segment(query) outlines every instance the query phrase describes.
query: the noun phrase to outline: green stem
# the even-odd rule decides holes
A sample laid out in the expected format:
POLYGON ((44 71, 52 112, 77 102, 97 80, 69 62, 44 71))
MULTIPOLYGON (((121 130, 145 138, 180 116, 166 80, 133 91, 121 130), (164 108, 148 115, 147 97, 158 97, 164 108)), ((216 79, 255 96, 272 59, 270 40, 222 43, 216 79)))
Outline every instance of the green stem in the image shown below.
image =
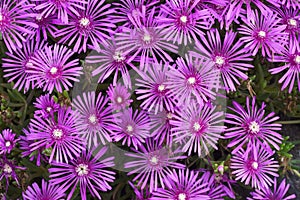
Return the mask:
POLYGON ((276 123, 283 124, 300 124, 300 120, 292 120, 288 121, 276 121, 276 123))

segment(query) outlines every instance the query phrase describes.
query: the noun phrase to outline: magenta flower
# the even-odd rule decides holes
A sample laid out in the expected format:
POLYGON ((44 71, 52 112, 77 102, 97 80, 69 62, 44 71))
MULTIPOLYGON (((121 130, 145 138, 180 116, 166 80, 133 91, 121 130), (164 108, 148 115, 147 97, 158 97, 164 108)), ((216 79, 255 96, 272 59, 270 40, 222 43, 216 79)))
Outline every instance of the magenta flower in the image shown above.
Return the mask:
POLYGON ((72 14, 79 16, 78 10, 77 9, 83 10, 85 9, 84 4, 87 4, 86 0, 31 0, 39 2, 39 5, 36 6, 35 9, 41 12, 41 17, 46 18, 50 15, 56 14, 58 19, 63 23, 66 24, 69 22, 69 15, 72 14))
POLYGON ((295 84, 295 81, 298 85, 298 90, 300 93, 300 47, 299 42, 295 41, 296 42, 290 41, 289 45, 282 54, 278 55, 275 55, 272 59, 268 59, 272 62, 279 62, 284 63, 284 65, 279 67, 274 68, 269 70, 272 74, 276 74, 280 73, 284 71, 284 75, 279 79, 279 83, 283 83, 281 90, 283 90, 288 87, 288 92, 291 93, 295 84))
POLYGON ((248 197, 247 200, 260 200, 264 199, 273 200, 285 200, 296 199, 296 195, 295 194, 289 195, 287 197, 286 193, 288 192, 290 185, 288 184, 286 184, 286 179, 283 179, 278 188, 276 177, 274 180, 274 182, 273 191, 271 187, 261 187, 261 189, 260 190, 256 189, 255 192, 251 192, 252 197, 248 197))
POLYGON ((47 199, 48 200, 56 200, 63 199, 65 195, 64 192, 64 191, 61 187, 48 183, 43 179, 41 189, 40 187, 37 183, 33 183, 32 186, 29 186, 26 191, 22 194, 24 200, 43 200, 47 199))
POLYGON ((261 108, 258 109, 255 98, 252 99, 252 103, 250 103, 250 98, 247 97, 246 102, 246 110, 239 104, 233 100, 233 108, 228 108, 234 112, 234 114, 227 113, 225 122, 226 122, 235 126, 227 129, 225 135, 226 139, 233 138, 233 139, 228 145, 229 148, 235 146, 235 149, 231 152, 234 154, 243 147, 246 143, 253 143, 256 141, 267 146, 270 150, 269 144, 277 150, 281 149, 278 144, 280 144, 283 138, 280 134, 275 131, 281 131, 281 124, 272 123, 280 118, 274 115, 276 114, 273 112, 265 116, 265 109, 266 105, 263 101, 261 108))
POLYGON ((56 112, 59 110, 60 106, 59 104, 55 102, 53 98, 48 94, 44 95, 43 95, 36 99, 36 101, 34 104, 34 106, 39 110, 36 110, 34 114, 35 116, 39 116, 43 118, 48 118, 49 116, 53 117, 55 112, 56 112))
POLYGON ((272 57, 272 54, 277 53, 281 53, 284 49, 284 47, 287 43, 287 39, 288 33, 285 32, 286 25, 280 25, 280 20, 276 15, 271 12, 264 16, 259 14, 256 9, 253 13, 253 20, 248 21, 245 19, 247 25, 241 25, 238 29, 240 34, 245 35, 240 39, 246 43, 245 48, 252 53, 253 56, 255 56, 261 47, 263 57, 264 56, 272 57))
POLYGON ((144 189, 149 182, 151 187, 149 189, 150 193, 158 189, 158 185, 159 183, 163 189, 166 185, 171 188, 171 182, 168 178, 168 174, 172 173, 172 169, 176 168, 177 169, 183 169, 185 166, 182 164, 176 162, 176 160, 186 158, 186 156, 182 156, 182 151, 178 148, 174 150, 158 145, 157 141, 150 139, 146 139, 146 145, 140 145, 138 150, 132 149, 135 153, 126 153, 125 155, 134 159, 134 160, 125 163, 125 168, 130 170, 129 175, 137 173, 133 181, 138 181, 137 185, 144 189))
POLYGON ((86 93, 83 93, 82 97, 78 95, 73 101, 73 107, 77 113, 75 119, 75 127, 81 136, 82 138, 86 139, 89 148, 92 146, 97 146, 100 142, 104 144, 111 141, 110 133, 111 133, 110 127, 113 125, 114 118, 112 114, 113 112, 112 108, 107 106, 108 102, 108 98, 100 93, 96 96, 95 92, 90 92, 86 93))
POLYGON ((109 4, 104 4, 105 0, 97 1, 99 0, 88 0, 86 5, 80 4, 80 9, 75 9, 77 13, 70 13, 69 23, 64 27, 55 33, 56 37, 63 37, 58 41, 61 43, 68 44, 69 47, 74 45, 73 50, 78 53, 82 52, 86 52, 89 44, 90 44, 99 52, 100 48, 99 43, 107 43, 107 40, 111 38, 108 33, 113 33, 112 28, 115 28, 115 25, 109 20, 107 16, 114 12, 114 9, 109 9, 111 5, 109 4), (82 11, 81 7, 86 8, 82 11))
POLYGON ((72 81, 79 82, 79 81, 76 77, 80 76, 82 68, 78 66, 79 64, 79 59, 70 60, 74 53, 70 50, 63 46, 60 46, 56 44, 53 46, 46 46, 42 51, 38 51, 38 53, 31 59, 32 65, 27 71, 27 73, 30 73, 29 80, 33 81, 37 81, 37 85, 43 87, 43 91, 47 90, 50 94, 55 88, 58 92, 62 92, 64 87, 65 90, 69 90, 69 88, 73 86, 72 81))
POLYGON ((2 36, 5 44, 10 54, 18 48, 22 48, 22 42, 26 41, 25 35, 26 36, 34 34, 35 33, 27 27, 38 28, 37 24, 31 22, 30 19, 34 16, 28 11, 36 5, 27 3, 26 4, 27 0, 17 1, 5 0, 1 0, 0 5, 0 33, 2 36))
POLYGON ((198 37, 204 35, 203 29, 209 29, 213 22, 209 10, 205 9, 201 10, 196 7, 200 0, 193 1, 189 0, 169 0, 165 2, 167 3, 161 6, 161 15, 158 16, 157 21, 162 25, 160 26, 163 30, 162 33, 164 34, 164 38, 168 41, 172 41, 174 43, 182 44, 187 45, 188 42, 191 43, 198 40, 198 37))
POLYGON ((248 80, 248 76, 242 71, 246 71, 250 68, 254 68, 254 66, 250 64, 244 63, 253 60, 250 53, 246 53, 243 47, 243 42, 239 41, 235 43, 234 42, 237 34, 231 31, 226 32, 224 40, 222 41, 219 34, 218 30, 212 30, 207 33, 208 41, 204 36, 201 41, 202 45, 200 42, 196 42, 197 50, 200 51, 200 55, 195 54, 200 57, 204 55, 210 59, 210 61, 214 63, 214 70, 216 70, 221 77, 227 91, 235 91, 236 89, 235 85, 241 84, 237 78, 240 78, 244 80, 248 80))
POLYGON ((16 134, 13 133, 11 129, 4 129, 0 135, 0 155, 3 154, 10 153, 13 148, 14 148, 16 144, 20 139, 15 139, 16 134))
POLYGON ((300 9, 300 5, 298 0, 278 0, 278 3, 282 5, 288 7, 286 8, 291 8, 296 9, 294 10, 300 9))
POLYGON ((113 140, 117 142, 122 140, 122 144, 123 146, 126 142, 128 147, 130 147, 132 143, 136 150, 138 147, 142 143, 144 143, 146 138, 150 137, 150 128, 149 121, 150 121, 149 117, 146 112, 137 110, 133 111, 131 107, 127 109, 116 115, 116 126, 111 126, 113 140))
POLYGON ((14 87, 14 89, 18 89, 19 91, 23 89, 24 89, 24 92, 28 91, 29 89, 34 87, 36 81, 33 81, 29 79, 30 74, 28 71, 29 68, 33 66, 32 60, 35 55, 35 53, 39 50, 44 48, 45 44, 44 42, 36 42, 36 44, 34 40, 28 40, 27 42, 23 42, 22 44, 23 48, 21 48, 17 47, 13 52, 8 52, 6 53, 8 57, 9 58, 2 58, 3 63, 2 64, 3 70, 5 74, 4 77, 9 78, 8 82, 15 82, 14 87))
POLYGON ((202 104, 212 99, 215 99, 216 93, 212 90, 218 87, 218 81, 216 71, 212 70, 213 63, 209 61, 203 57, 196 58, 186 57, 187 62, 182 58, 178 58, 176 62, 177 66, 170 65, 170 69, 167 74, 168 78, 167 85, 169 90, 168 92, 178 101, 178 105, 185 104, 189 104, 192 100, 196 98, 198 103, 202 104))
POLYGON ((211 199, 207 194, 209 190, 208 184, 207 182, 203 182, 202 178, 199 178, 199 173, 188 169, 184 169, 186 170, 178 170, 178 174, 174 169, 173 172, 167 178, 170 185, 165 188, 158 188, 157 191, 154 191, 151 200, 164 200, 168 199, 185 200, 207 200, 211 199))
POLYGON ((0 159, 0 182, 4 177, 6 180, 6 192, 7 192, 9 185, 9 180, 13 180, 18 184, 16 185, 20 185, 19 181, 19 177, 17 175, 16 171, 19 170, 25 170, 26 168, 24 167, 16 166, 14 161, 12 160, 7 160, 3 155, 0 159))
POLYGON ((67 162, 71 159, 75 158, 79 156, 81 151, 84 150, 85 144, 80 137, 76 129, 75 122, 76 118, 71 108, 60 108, 57 115, 57 120, 48 120, 40 117, 36 117, 32 119, 29 125, 29 130, 30 134, 27 135, 27 140, 34 142, 30 146, 32 151, 37 150, 41 148, 50 148, 52 149, 49 161, 51 164, 53 159, 59 162, 67 162))
POLYGON ((59 185, 66 190, 71 189, 67 199, 71 199, 72 196, 77 186, 81 187, 80 188, 81 200, 87 200, 87 188, 91 195, 97 199, 101 199, 99 191, 108 191, 113 188, 108 184, 114 181, 115 177, 115 173, 107 168, 114 166, 113 159, 114 161, 114 157, 103 158, 108 148, 103 146, 97 153, 96 151, 90 152, 83 151, 82 155, 72 160, 69 164, 63 163, 59 163, 55 162, 49 170, 50 174, 50 183, 54 184, 59 185))
POLYGON ((187 152, 190 156, 192 151, 197 153, 199 157, 205 155, 209 153, 209 148, 211 147, 215 149, 219 149, 216 145, 219 139, 222 138, 221 133, 225 130, 225 126, 221 126, 225 119, 220 118, 225 114, 223 112, 219 112, 215 111, 216 106, 212 107, 207 105, 200 105, 193 101, 188 105, 184 106, 174 117, 170 122, 174 127, 170 130, 172 130, 172 135, 176 143, 183 143, 182 151, 187 152))
POLYGON ((109 104, 114 110, 118 110, 119 111, 126 108, 127 107, 131 104, 133 100, 130 99, 131 94, 129 93, 127 88, 119 83, 117 83, 117 85, 115 87, 111 84, 108 89, 107 93, 109 97, 110 102, 109 104))
POLYGON ((232 170, 232 174, 235 175, 235 180, 239 180, 246 185, 250 185, 248 184, 251 183, 251 187, 259 189, 263 187, 267 187, 272 185, 274 181, 269 177, 271 176, 278 177, 279 175, 277 171, 279 167, 278 162, 271 157, 274 153, 270 154, 270 152, 266 150, 264 146, 263 146, 258 143, 251 143, 246 150, 240 149, 231 159, 231 163, 230 167, 232 170))

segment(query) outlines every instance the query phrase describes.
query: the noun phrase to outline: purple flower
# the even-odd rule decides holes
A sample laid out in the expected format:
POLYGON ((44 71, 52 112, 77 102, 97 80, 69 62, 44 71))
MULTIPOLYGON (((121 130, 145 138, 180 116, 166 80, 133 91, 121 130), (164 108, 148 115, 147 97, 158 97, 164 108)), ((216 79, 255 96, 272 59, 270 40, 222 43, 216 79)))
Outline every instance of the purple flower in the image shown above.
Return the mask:
POLYGON ((111 138, 109 133, 111 132, 110 127, 112 126, 114 118, 112 114, 113 111, 111 107, 107 107, 108 102, 108 98, 100 93, 96 96, 95 92, 90 92, 86 93, 83 93, 82 97, 78 95, 73 101, 73 106, 78 113, 75 118, 75 126, 77 130, 83 138, 87 140, 88 147, 99 145, 99 139, 103 145, 107 142, 111 142, 111 138))
POLYGON ((207 182, 203 182, 202 178, 199 178, 199 173, 188 169, 184 169, 186 170, 178 170, 178 174, 174 169, 172 174, 170 174, 167 178, 170 184, 169 186, 168 184, 166 188, 158 188, 157 191, 154 191, 151 200, 164 200, 168 199, 185 200, 207 200, 211 199, 207 194, 209 190, 208 184, 207 182))
POLYGON ((287 196, 286 195, 287 191, 288 192, 290 185, 288 184, 286 184, 286 179, 283 179, 278 188, 276 177, 274 180, 274 182, 273 191, 271 187, 261 187, 261 189, 260 190, 256 189, 255 192, 251 192, 252 197, 248 197, 247 200, 260 200, 264 199, 273 200, 285 200, 296 199, 296 195, 294 194, 287 196))
POLYGON ((50 148, 52 149, 49 161, 51 164, 53 159, 59 162, 68 162, 68 160, 78 157, 83 149, 85 144, 80 137, 76 129, 75 122, 76 118, 71 108, 60 108, 57 114, 57 120, 51 119, 53 120, 45 119, 40 117, 36 117, 32 119, 29 125, 29 130, 30 134, 26 136, 28 140, 34 142, 30 146, 32 151, 42 148, 50 148))
POLYGON ((107 168, 114 166, 113 159, 114 161, 114 157, 103 158, 103 156, 106 152, 108 148, 103 146, 99 151, 87 152, 83 151, 82 155, 73 160, 69 164, 63 163, 59 163, 55 162, 49 170, 50 174, 50 183, 53 183, 57 185, 61 184, 62 188, 71 190, 67 198, 69 200, 74 192, 78 184, 80 188, 81 200, 87 200, 86 194, 88 189, 92 196, 98 198, 96 199, 101 199, 100 195, 98 191, 107 191, 112 189, 108 182, 113 182, 115 178, 115 173, 107 168))
POLYGON ((38 51, 38 53, 33 57, 31 61, 33 65, 26 71, 30 73, 29 80, 36 81, 38 86, 43 87, 43 91, 48 91, 50 94, 55 88, 58 92, 62 92, 64 87, 65 90, 69 90, 69 88, 73 86, 71 81, 79 82, 79 81, 76 77, 80 76, 82 68, 78 66, 79 59, 70 60, 70 59, 74 53, 70 50, 63 46, 60 46, 56 44, 50 47, 46 46, 42 51, 38 51))
POLYGON ((280 118, 274 115, 276 114, 273 112, 265 116, 265 109, 266 105, 263 101, 261 108, 259 110, 255 102, 255 98, 252 99, 252 104, 250 104, 250 99, 251 98, 247 97, 246 102, 246 110, 239 104, 233 100, 233 108, 228 108, 234 112, 234 114, 227 113, 225 122, 226 122, 235 126, 226 130, 225 136, 227 139, 232 138, 234 139, 228 144, 228 147, 236 146, 232 153, 235 154, 238 150, 242 148, 244 144, 250 143, 254 143, 256 141, 265 145, 270 149, 269 144, 278 150, 280 149, 279 145, 283 139, 281 135, 275 132, 281 130, 281 124, 272 123, 280 118))
POLYGON ((11 52, 10 52, 5 53, 7 54, 8 58, 2 58, 3 62, 2 67, 5 69, 3 70, 5 74, 4 77, 9 78, 8 82, 10 82, 15 81, 14 88, 20 90, 24 89, 24 92, 28 91, 29 89, 34 87, 35 85, 35 81, 29 80, 30 73, 27 72, 28 69, 33 66, 32 59, 37 51, 44 48, 45 44, 44 42, 36 42, 36 44, 34 40, 28 40, 27 42, 23 42, 22 44, 23 48, 18 47, 11 52))
POLYGON ((122 145, 124 145, 127 141, 127 147, 131 146, 131 144, 136 148, 134 149, 138 149, 138 146, 145 142, 145 138, 149 137, 150 135, 150 127, 149 123, 150 121, 149 117, 146 112, 137 110, 133 111, 131 107, 127 109, 116 115, 116 126, 111 126, 113 140, 117 142, 122 140, 122 145))
POLYGON ((168 64, 163 65, 161 61, 161 63, 154 63, 149 66, 146 73, 141 74, 141 78, 136 79, 137 83, 136 84, 137 88, 135 90, 138 95, 137 100, 144 100, 140 106, 144 109, 148 109, 146 110, 150 111, 153 109, 156 114, 161 110, 166 109, 170 111, 174 111, 175 102, 171 95, 168 91, 169 91, 167 83, 167 74, 170 72, 168 64))
POLYGON ((56 37, 62 37, 58 42, 68 44, 69 47, 74 45, 73 50, 78 53, 82 52, 86 52, 88 44, 92 44, 93 48, 99 51, 100 49, 99 43, 105 43, 110 37, 107 33, 113 33, 112 28, 115 28, 115 25, 106 17, 115 11, 113 9, 109 9, 111 5, 109 4, 104 4, 105 0, 97 1, 99 0, 88 0, 86 5, 80 3, 81 7, 85 7, 85 10, 75 9, 77 13, 70 13, 69 23, 65 25, 62 29, 55 33, 56 37))
POLYGON ((278 3, 282 5, 288 7, 286 8, 290 8, 290 7, 296 10, 299 9, 300 9, 300 5, 298 0, 278 0, 278 3))
POLYGON ((246 150, 240 149, 231 159, 231 163, 230 167, 232 170, 232 174, 235 175, 235 180, 239 180, 245 184, 245 185, 249 185, 251 182, 251 187, 260 189, 262 187, 267 187, 272 185, 273 181, 270 176, 278 177, 279 175, 277 171, 279 167, 278 162, 271 157, 274 153, 270 154, 270 152, 266 150, 264 146, 263 146, 258 143, 253 143, 248 146, 246 150))
POLYGON ((133 158, 135 160, 125 163, 125 168, 132 170, 127 174, 129 175, 137 173, 133 181, 138 181, 137 185, 142 187, 143 190, 150 181, 150 186, 149 191, 152 192, 158 190, 158 184, 160 183, 163 189, 166 185, 171 188, 171 181, 168 176, 172 171, 173 168, 182 169, 185 167, 184 165, 176 162, 175 160, 187 158, 181 155, 182 151, 178 148, 174 150, 158 145, 158 142, 152 139, 146 139, 146 145, 140 145, 138 150, 132 149, 135 153, 126 153, 126 156, 133 158))
POLYGON ((209 10, 205 9, 201 10, 196 8, 196 7, 200 0, 191 1, 191 0, 169 0, 161 6, 161 15, 158 16, 157 21, 161 24, 160 26, 163 30, 162 32, 167 41, 171 41, 175 43, 187 45, 188 42, 191 43, 198 40, 198 36, 203 36, 204 32, 200 29, 209 29, 213 22, 210 14, 209 10))
POLYGON ((211 99, 215 99, 216 93, 212 90, 217 87, 218 81, 216 71, 212 70, 213 63, 209 61, 203 57, 196 58, 186 57, 187 62, 182 58, 178 58, 176 62, 177 66, 170 65, 170 69, 166 76, 168 76, 167 85, 169 90, 168 92, 178 101, 178 105, 185 104, 189 104, 195 97, 199 103, 202 104, 209 101, 211 99))
POLYGON ((283 90, 289 86, 288 92, 291 93, 296 81, 298 84, 298 90, 300 93, 300 47, 299 42, 296 41, 294 42, 291 40, 289 45, 282 54, 278 55, 276 55, 271 59, 269 59, 270 61, 275 62, 279 62, 284 63, 284 65, 279 67, 274 68, 269 70, 272 74, 276 74, 280 73, 284 71, 285 72, 283 76, 279 79, 279 83, 283 83, 281 90, 283 90))
POLYGON ((41 2, 35 8, 35 10, 41 11, 41 17, 47 18, 50 15, 56 14, 58 19, 63 23, 66 24, 69 22, 69 15, 72 14, 79 16, 78 9, 83 10, 85 9, 84 4, 87 4, 86 0, 31 0, 34 1, 41 2))
POLYGON ((23 196, 22 194, 24 200, 46 200, 44 199, 51 200, 56 200, 63 199, 63 198, 65 195, 63 189, 60 187, 46 182, 43 178, 41 189, 40 187, 37 183, 33 183, 31 187, 30 185, 24 193, 23 191, 23 196))
POLYGON ((129 106, 132 102, 133 100, 130 99, 131 94, 129 93, 127 88, 119 83, 117 83, 117 85, 115 87, 111 84, 108 89, 107 93, 109 97, 110 102, 109 105, 115 110, 119 110, 117 111, 124 109, 129 106))
POLYGON ((281 53, 284 49, 284 47, 287 43, 287 39, 288 33, 285 32, 286 25, 280 25, 280 20, 276 15, 271 12, 264 16, 259 14, 257 10, 255 10, 253 19, 249 21, 245 19, 247 25, 241 25, 238 29, 240 34, 245 35, 240 39, 246 43, 245 48, 252 53, 253 56, 255 56, 261 47, 263 57, 267 56, 270 57, 275 53, 281 53))
POLYGON ((176 143, 183 143, 182 150, 190 155, 192 151, 197 152, 199 157, 205 155, 209 153, 209 148, 211 147, 215 149, 218 149, 216 145, 219 138, 222 138, 221 133, 225 130, 225 126, 220 125, 225 121, 221 118, 224 114, 224 112, 215 112, 216 106, 212 107, 206 104, 202 106, 193 101, 188 105, 184 107, 178 112, 170 122, 174 126, 172 129, 172 135, 176 143), (202 152, 204 148, 204 153, 202 152))
POLYGON ((0 155, 3 154, 10 153, 13 148, 14 148, 16 144, 20 139, 15 139, 16 134, 13 133, 11 129, 4 129, 0 135, 0 155))
POLYGON ((254 66, 250 64, 244 63, 247 61, 252 61, 251 54, 246 52, 243 48, 244 43, 240 41, 234 42, 237 34, 231 31, 226 32, 224 40, 222 42, 218 30, 212 30, 208 32, 208 41, 204 36, 202 39, 202 45, 200 42, 196 42, 197 48, 201 55, 195 55, 197 56, 201 56, 205 55, 208 58, 214 63, 214 70, 218 71, 221 76, 227 91, 235 91, 236 89, 235 84, 239 85, 240 83, 237 78, 240 78, 244 80, 248 80, 248 76, 242 71, 246 71, 250 68, 253 68, 254 66))
POLYGON ((47 118, 50 116, 54 117, 54 113, 58 111, 60 107, 60 105, 56 103, 52 97, 48 94, 44 95, 43 95, 36 99, 36 101, 34 104, 34 105, 38 110, 35 111, 34 115, 36 116, 40 116, 43 118, 47 118))
POLYGON ((19 179, 17 175, 16 170, 25 170, 25 168, 24 167, 16 166, 14 161, 12 160, 8 160, 4 157, 1 157, 0 160, 0 182, 5 176, 6 182, 6 191, 8 190, 9 182, 9 180, 13 179, 19 186, 19 179))
POLYGON ((2 35, 5 44, 10 53, 14 52, 17 48, 22 48, 22 42, 26 42, 26 38, 23 36, 28 36, 34 33, 34 32, 28 29, 28 27, 38 28, 37 24, 30 22, 29 19, 33 17, 32 13, 28 13, 29 9, 33 8, 35 4, 26 3, 27 0, 17 1, 5 0, 1 0, 0 5, 0 34, 2 35), (24 25, 27 26, 27 28, 24 27, 24 25))

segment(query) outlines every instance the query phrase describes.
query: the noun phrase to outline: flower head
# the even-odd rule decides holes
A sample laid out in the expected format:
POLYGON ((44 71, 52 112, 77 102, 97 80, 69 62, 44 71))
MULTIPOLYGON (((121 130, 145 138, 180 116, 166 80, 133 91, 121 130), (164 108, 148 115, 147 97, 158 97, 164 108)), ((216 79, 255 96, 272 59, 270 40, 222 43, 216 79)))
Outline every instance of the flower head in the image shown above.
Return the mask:
POLYGON ((40 116, 43 118, 47 118, 50 116, 54 117, 54 113, 58 111, 60 107, 60 105, 54 101, 54 99, 48 94, 38 97, 34 105, 38 110, 35 111, 35 116, 40 116))
POLYGON ((10 153, 13 148, 14 148, 16 144, 20 139, 15 139, 16 134, 13 133, 11 129, 4 129, 0 135, 0 155, 3 154, 10 153))
POLYGON ((109 97, 110 102, 109 105, 115 110, 120 110, 124 109, 130 105, 133 100, 130 99, 131 94, 129 93, 127 88, 119 83, 117 83, 117 85, 115 87, 111 84, 108 89, 107 93, 109 97))
POLYGON ((12 160, 10 160, 6 159, 4 156, 0 158, 0 182, 4 177, 6 180, 6 192, 7 192, 9 184, 9 180, 12 179, 19 185, 20 185, 19 181, 19 177, 17 175, 16 171, 19 170, 25 170, 26 168, 24 167, 16 166, 14 161, 12 160))

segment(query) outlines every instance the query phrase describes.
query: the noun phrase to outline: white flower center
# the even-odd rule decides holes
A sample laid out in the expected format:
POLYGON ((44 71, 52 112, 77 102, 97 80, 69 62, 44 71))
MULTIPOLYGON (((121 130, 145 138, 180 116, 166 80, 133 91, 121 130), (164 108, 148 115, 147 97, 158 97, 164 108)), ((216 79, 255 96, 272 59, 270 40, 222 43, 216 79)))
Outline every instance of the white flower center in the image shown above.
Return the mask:
POLYGON ((133 127, 131 125, 127 125, 126 129, 128 133, 129 132, 132 132, 133 131, 133 127))
POLYGON ((11 174, 12 172, 12 167, 11 169, 10 165, 6 164, 4 164, 3 171, 6 173, 11 174))
POLYGON ((158 86, 158 90, 161 92, 165 89, 165 85, 162 84, 158 86))
POLYGON ((180 21, 183 23, 186 23, 187 21, 187 16, 184 16, 184 15, 180 17, 180 21))
POLYGON ((262 38, 266 37, 266 32, 264 31, 259 31, 258 36, 262 38))
POLYGON ((256 170, 257 168, 258 170, 258 164, 255 160, 254 163, 253 161, 251 165, 252 167, 252 168, 256 170))
POLYGON ((90 20, 88 18, 84 17, 85 18, 81 18, 80 21, 80 25, 85 27, 89 25, 90 24, 90 20))
POLYGON ((295 58, 295 62, 298 64, 300 64, 300 55, 297 55, 295 58))
POLYGON ((42 15, 40 14, 39 13, 36 17, 37 22, 38 21, 41 21, 42 19, 42 15))
POLYGON ((192 85, 195 84, 196 80, 196 78, 194 77, 189 77, 188 79, 188 83, 192 85))
POLYGON ((172 119, 172 115, 173 116, 171 112, 170 112, 168 113, 167 114, 167 119, 172 119))
POLYGON ((157 157, 155 156, 153 156, 153 158, 152 156, 150 160, 151 164, 155 165, 158 164, 158 160, 159 161, 157 157))
POLYGON ((116 51, 113 57, 114 60, 118 62, 124 61, 125 59, 125 58, 122 54, 122 52, 118 51, 116 51))
POLYGON ((216 56, 215 61, 215 63, 219 65, 223 65, 225 61, 223 57, 219 56, 216 56))
POLYGON ((144 42, 146 43, 150 43, 151 39, 152 39, 150 35, 148 34, 144 34, 143 39, 144 42))
POLYGON ((180 193, 178 196, 178 200, 186 200, 186 194, 184 193, 180 193))
POLYGON ((6 147, 10 147, 11 146, 11 142, 10 141, 6 141, 5 145, 6 147))
POLYGON ((289 19, 288 22, 289 25, 293 26, 297 26, 297 21, 294 19, 289 19))
POLYGON ((84 164, 80 164, 75 168, 77 169, 75 169, 78 175, 81 176, 87 175, 89 172, 89 170, 88 165, 84 164))
POLYGON ((193 126, 193 127, 195 131, 199 131, 200 130, 202 126, 197 122, 195 122, 193 126))
POLYGON ((96 116, 93 114, 91 115, 90 115, 88 119, 89 119, 90 123, 95 124, 97 120, 96 116))
POLYGON ((50 113, 52 109, 51 107, 47 107, 46 109, 48 113, 49 112, 50 113))
POLYGON ((260 127, 258 123, 254 121, 253 121, 249 124, 249 128, 251 132, 256 134, 257 133, 260 131, 260 127))
POLYGON ((54 129, 53 133, 52 133, 54 137, 54 138, 59 139, 63 136, 63 131, 60 129, 54 129))
POLYGON ((3 16, 0 12, 0 21, 4 20, 3 19, 3 16))
POLYGON ((118 96, 120 97, 117 97, 117 101, 118 103, 122 103, 123 100, 122 97, 118 96))
POLYGON ((25 66, 28 67, 33 67, 33 63, 29 61, 28 61, 25 66))
POLYGON ((57 73, 58 69, 56 67, 52 67, 50 70, 50 73, 53 75, 57 73))

